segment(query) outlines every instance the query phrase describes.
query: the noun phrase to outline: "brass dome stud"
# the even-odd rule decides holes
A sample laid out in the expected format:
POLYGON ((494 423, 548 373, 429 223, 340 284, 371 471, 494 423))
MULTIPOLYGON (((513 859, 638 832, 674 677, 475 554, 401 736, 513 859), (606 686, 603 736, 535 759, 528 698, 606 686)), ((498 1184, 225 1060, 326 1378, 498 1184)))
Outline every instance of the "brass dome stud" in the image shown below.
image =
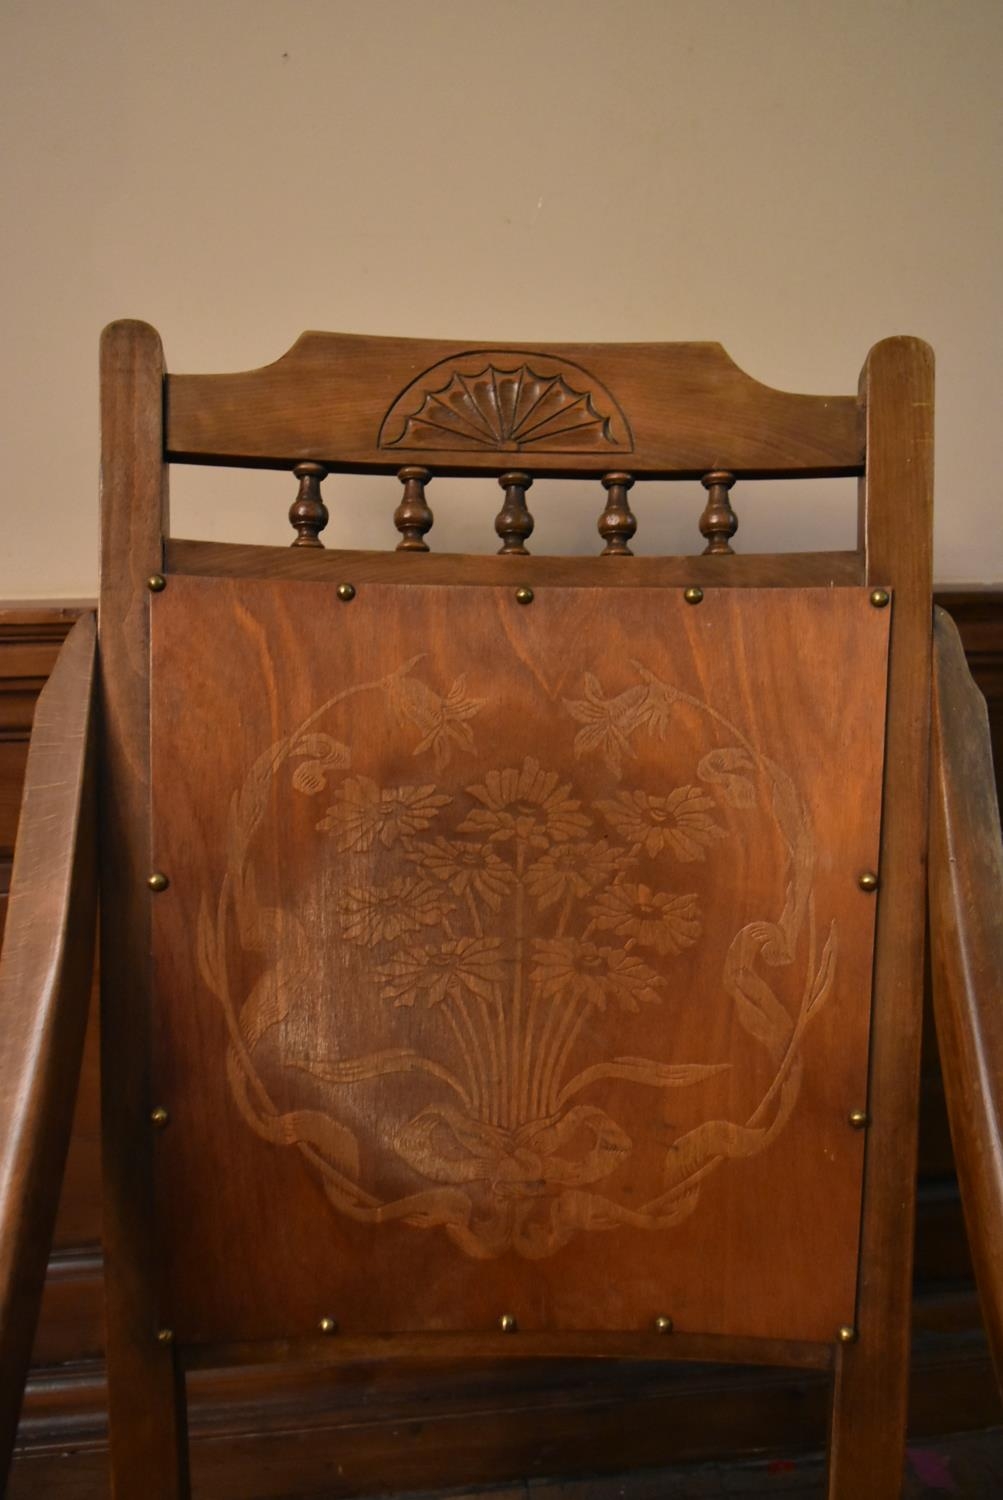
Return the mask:
POLYGON ((863 1130, 870 1124, 870 1118, 866 1110, 860 1109, 855 1109, 850 1112, 848 1118, 850 1126, 857 1130, 863 1130))
POLYGON ((356 596, 356 589, 351 583, 343 582, 337 586, 336 593, 339 600, 343 602, 351 602, 356 596))
POLYGON ((876 891, 878 887, 879 881, 878 875, 872 871, 863 871, 858 878, 858 885, 860 889, 866 893, 872 893, 876 891))
POLYGON ((516 1317, 509 1313, 505 1313, 498 1318, 498 1326, 501 1332, 508 1334, 515 1333, 518 1327, 516 1317))
POLYGON ((884 608, 890 603, 890 595, 888 591, 884 589, 878 588, 871 591, 869 598, 872 606, 876 608, 884 608))
POLYGON ((840 1343, 847 1345, 855 1343, 857 1338, 857 1329, 851 1325, 841 1325, 838 1330, 838 1339, 840 1343))
POLYGON ((166 586, 166 579, 163 574, 156 573, 149 576, 147 580, 147 586, 150 592, 155 593, 163 591, 166 586))
POLYGON ((163 1345, 169 1345, 173 1343, 174 1339, 174 1334, 173 1330, 167 1327, 161 1327, 156 1334, 157 1341, 163 1345))
POLYGON ((654 1318, 653 1325, 655 1332, 663 1335, 673 1333, 673 1319, 666 1315, 659 1315, 654 1318))
POLYGON ((699 586, 692 586, 685 589, 683 596, 685 601, 691 605, 698 605, 703 601, 704 595, 704 591, 699 586))
POLYGON ((165 873, 158 871, 154 871, 148 876, 147 885, 151 892, 158 893, 165 891, 169 887, 170 881, 165 873))
POLYGON ((162 1106, 157 1106, 150 1111, 150 1121, 157 1129, 164 1129, 169 1122, 169 1114, 167 1109, 162 1106))
POLYGON ((332 1335, 336 1333, 338 1329, 337 1320, 329 1316, 324 1316, 319 1320, 318 1327, 319 1331, 325 1335, 332 1335))
POLYGON ((527 605, 532 603, 535 597, 534 592, 529 586, 522 586, 516 589, 515 594, 516 602, 522 605, 527 605))

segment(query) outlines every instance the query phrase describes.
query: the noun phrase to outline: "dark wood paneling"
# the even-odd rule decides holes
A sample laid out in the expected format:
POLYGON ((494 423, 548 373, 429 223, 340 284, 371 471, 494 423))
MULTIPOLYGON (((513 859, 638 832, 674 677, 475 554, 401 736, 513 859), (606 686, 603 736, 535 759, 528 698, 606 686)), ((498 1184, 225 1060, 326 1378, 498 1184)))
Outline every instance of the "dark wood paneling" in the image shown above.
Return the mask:
MULTIPOLYGON (((331 1373, 286 1367, 282 1372, 243 1371, 190 1377, 192 1460, 195 1500, 290 1500, 290 1496, 340 1497, 414 1489, 426 1490, 566 1473, 601 1473, 689 1460, 816 1449, 824 1439, 828 1392, 825 1376, 761 1370, 688 1369, 625 1362, 610 1366, 546 1362, 474 1366, 463 1372, 435 1366, 359 1366, 331 1373)), ((104 1384, 99 1367, 38 1380, 22 1429, 25 1445, 7 1500, 106 1500, 108 1481, 104 1384)), ((957 1337, 918 1336, 913 1357, 909 1427, 914 1439, 941 1433, 947 1416, 956 1430, 990 1427, 1001 1420, 988 1354, 957 1337)))
MULTIPOLYGON (((810 1446, 824 1435, 825 1378, 768 1371, 718 1373, 627 1364, 548 1362, 544 1368, 507 1362, 500 1366, 408 1367, 379 1372, 365 1366, 273 1385, 276 1372, 206 1373, 192 1375, 193 1464, 206 1497, 287 1496, 294 1481, 300 1492, 351 1494, 399 1485, 436 1487, 515 1474, 597 1471, 667 1462, 674 1457, 810 1446)), ((88 1046, 58 1230, 59 1249, 52 1259, 11 1487, 11 1500, 105 1500, 108 1482, 102 1366, 103 1319, 100 1260, 96 1030, 88 1046)), ((974 1289, 957 1191, 932 1026, 924 1045, 910 1431, 914 1436, 999 1422, 1000 1410, 974 1289)), ((25 744, 36 695, 78 608, 19 605, 0 609, 0 739, 25 744)), ((998 778, 1003 761, 1003 590, 953 587, 936 595, 959 625, 971 669, 989 704, 998 778)), ((0 846, 0 888, 9 854, 0 846)))

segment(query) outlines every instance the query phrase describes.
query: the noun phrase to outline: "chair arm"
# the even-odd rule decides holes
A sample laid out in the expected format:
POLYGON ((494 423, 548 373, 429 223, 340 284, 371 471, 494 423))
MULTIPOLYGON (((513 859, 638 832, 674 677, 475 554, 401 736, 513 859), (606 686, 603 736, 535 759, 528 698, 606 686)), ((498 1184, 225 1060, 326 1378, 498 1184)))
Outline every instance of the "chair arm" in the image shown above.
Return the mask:
POLYGON ((39 1308, 73 1116, 91 988, 96 910, 95 806, 93 705, 96 644, 95 619, 87 614, 73 626, 38 701, 30 743, 3 948, 0 957, 0 1492, 4 1487, 39 1308))
POLYGON ((943 610, 935 611, 929 896, 934 1012, 953 1144, 968 1236, 998 1380, 1003 1391, 1003 853, 986 704, 969 673, 956 625, 943 610))

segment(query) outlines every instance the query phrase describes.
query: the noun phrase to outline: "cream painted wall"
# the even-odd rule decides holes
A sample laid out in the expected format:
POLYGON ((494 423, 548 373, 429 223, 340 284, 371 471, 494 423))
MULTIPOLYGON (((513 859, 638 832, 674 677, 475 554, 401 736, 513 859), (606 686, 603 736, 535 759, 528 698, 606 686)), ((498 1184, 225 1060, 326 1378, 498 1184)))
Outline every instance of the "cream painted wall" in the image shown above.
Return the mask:
MULTIPOLYGON (((274 359, 304 327, 484 339, 718 339, 758 379, 795 390, 852 391, 868 345, 895 331, 924 335, 939 356, 937 576, 942 580, 1003 580, 1003 530, 993 451, 1003 408, 1003 345, 1000 313, 1003 6, 996 0, 201 0, 4 0, 0 8, 2 183, 7 242, 3 282, 4 480, 0 597, 80 596, 96 591, 97 337, 110 318, 138 315, 159 326, 174 370, 242 369, 274 359)), ((282 542, 292 483, 280 475, 183 472, 174 484, 176 532, 282 542)), ((760 484, 736 491, 745 548, 841 544, 852 535, 848 484, 797 486, 798 504, 760 484)), ((590 488, 536 489, 540 550, 592 549, 599 499, 590 488)), ((433 486, 439 545, 490 548, 497 489, 433 486)), ((700 497, 691 487, 651 486, 639 502, 644 548, 693 548, 700 497)), ((365 481, 369 519, 354 541, 377 546, 393 540, 394 481, 365 481)), ((350 541, 337 513, 349 481, 327 481, 331 540, 350 541)))

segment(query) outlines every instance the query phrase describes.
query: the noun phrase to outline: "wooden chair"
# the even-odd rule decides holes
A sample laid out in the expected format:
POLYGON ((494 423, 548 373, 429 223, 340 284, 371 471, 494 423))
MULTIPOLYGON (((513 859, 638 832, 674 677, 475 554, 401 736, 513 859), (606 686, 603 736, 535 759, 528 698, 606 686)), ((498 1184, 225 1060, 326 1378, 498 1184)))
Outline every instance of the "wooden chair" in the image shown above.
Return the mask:
POLYGON ((195 1369, 298 1358, 603 1356, 770 1364, 832 1371, 831 1497, 898 1495, 904 1442, 925 899, 931 655, 932 354, 919 340, 891 338, 869 353, 857 397, 797 397, 757 384, 713 344, 490 346, 307 333, 274 365, 236 376, 167 376, 157 333, 129 321, 108 328, 102 344, 101 947, 109 1378, 115 1494, 174 1500, 189 1493, 184 1376, 195 1369), (168 534, 167 473, 174 462, 290 469, 298 481, 290 549, 177 540, 168 534), (732 487, 749 478, 859 475, 859 545, 845 553, 736 556, 732 487), (634 482, 700 478, 707 492, 701 557, 632 557, 634 482), (500 556, 448 556, 430 551, 432 476, 498 476, 500 556), (530 557, 529 487, 559 476, 593 481, 601 556, 530 557), (351 473, 397 473, 396 552, 325 550, 326 498, 351 495, 351 473))

